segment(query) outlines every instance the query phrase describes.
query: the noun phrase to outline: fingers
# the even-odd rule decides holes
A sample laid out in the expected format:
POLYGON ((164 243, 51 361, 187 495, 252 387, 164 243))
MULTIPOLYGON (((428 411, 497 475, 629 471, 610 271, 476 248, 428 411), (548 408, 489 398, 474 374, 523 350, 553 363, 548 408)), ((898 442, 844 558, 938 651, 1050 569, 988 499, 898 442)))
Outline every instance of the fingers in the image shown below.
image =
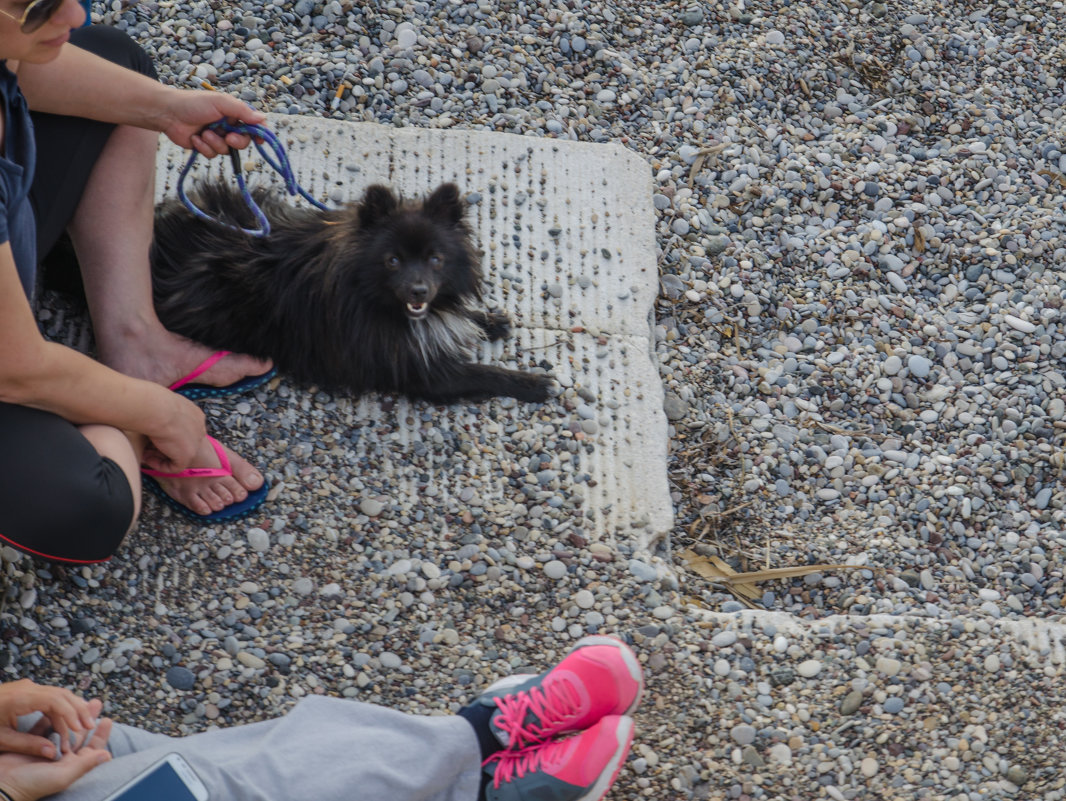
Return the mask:
POLYGON ((91 711, 89 702, 66 689, 55 687, 39 687, 34 694, 36 697, 26 699, 33 711, 41 711, 47 715, 56 731, 64 735, 71 730, 85 731, 93 727, 95 716, 91 711))
POLYGON ((111 733, 113 722, 110 718, 103 718, 99 720, 99 724, 86 745, 88 749, 105 749, 111 733))
POLYGON ((227 145, 234 149, 241 150, 246 148, 252 141, 250 136, 246 134, 228 133, 225 140, 227 145))
POLYGON ((0 751, 16 751, 27 754, 55 757, 57 749, 66 751, 88 739, 87 735, 96 725, 102 706, 99 700, 88 701, 63 688, 37 685, 26 681, 3 685, 5 690, 16 691, 13 700, 5 704, 8 727, 0 727, 0 751), (18 717, 36 712, 41 715, 27 734, 16 731, 18 717), (46 737, 50 731, 55 733, 52 739, 46 737))
POLYGON ((0 752, 13 752, 42 757, 46 759, 54 759, 56 752, 55 747, 50 740, 42 736, 43 732, 27 733, 21 732, 11 729, 0 729, 0 752))
POLYGON ((222 138, 209 129, 205 129, 198 134, 194 134, 190 137, 193 148, 202 155, 209 159, 224 153, 228 153, 228 148, 222 138))
POLYGON ((187 459, 172 458, 170 455, 166 454, 150 443, 145 449, 142 455, 141 460, 142 465, 161 472, 178 472, 186 468, 191 461, 192 455, 187 459))
POLYGON ((82 728, 78 714, 71 704, 65 703, 66 699, 53 697, 51 705, 41 707, 51 723, 52 729, 59 735, 60 749, 65 750, 70 741, 72 730, 79 733, 82 728))
POLYGON ((198 133, 192 135, 191 140, 195 149, 202 155, 208 158, 212 158, 218 155, 227 155, 231 149, 240 150, 247 148, 253 139, 249 135, 233 132, 228 132, 223 136, 208 126, 198 133))
POLYGON ((94 726, 100 710, 102 707, 102 702, 97 699, 90 701, 75 695, 71 694, 78 716, 82 728, 86 729, 90 729, 94 726), (96 712, 92 710, 96 704, 96 712))
POLYGON ((67 752, 63 758, 53 763, 54 772, 49 778, 48 794, 61 792, 95 767, 110 760, 111 756, 108 751, 94 748, 84 748, 76 753, 67 752))
POLYGON ((250 124, 259 124, 265 121, 266 117, 265 113, 247 105, 236 98, 229 95, 219 94, 217 98, 219 102, 215 105, 221 113, 232 123, 239 121, 250 124))

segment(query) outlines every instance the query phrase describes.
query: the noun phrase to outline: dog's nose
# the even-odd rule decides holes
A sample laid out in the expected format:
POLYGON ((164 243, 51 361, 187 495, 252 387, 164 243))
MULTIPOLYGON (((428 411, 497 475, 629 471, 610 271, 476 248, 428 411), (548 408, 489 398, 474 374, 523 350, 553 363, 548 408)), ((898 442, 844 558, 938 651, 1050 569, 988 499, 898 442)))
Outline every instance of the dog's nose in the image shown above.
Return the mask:
POLYGON ((410 288, 410 298, 412 302, 425 302, 429 295, 429 289, 427 285, 423 283, 416 284, 413 284, 410 288))

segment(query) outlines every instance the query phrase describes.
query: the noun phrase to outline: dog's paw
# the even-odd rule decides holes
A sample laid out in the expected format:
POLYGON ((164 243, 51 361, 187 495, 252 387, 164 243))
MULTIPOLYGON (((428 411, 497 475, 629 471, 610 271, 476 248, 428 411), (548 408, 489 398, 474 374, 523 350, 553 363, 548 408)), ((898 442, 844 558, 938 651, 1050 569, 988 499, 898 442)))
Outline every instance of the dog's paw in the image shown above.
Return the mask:
POLYGON ((512 326, 511 321, 508 315, 501 313, 486 313, 481 322, 482 327, 489 340, 494 341, 507 338, 512 334, 512 326))

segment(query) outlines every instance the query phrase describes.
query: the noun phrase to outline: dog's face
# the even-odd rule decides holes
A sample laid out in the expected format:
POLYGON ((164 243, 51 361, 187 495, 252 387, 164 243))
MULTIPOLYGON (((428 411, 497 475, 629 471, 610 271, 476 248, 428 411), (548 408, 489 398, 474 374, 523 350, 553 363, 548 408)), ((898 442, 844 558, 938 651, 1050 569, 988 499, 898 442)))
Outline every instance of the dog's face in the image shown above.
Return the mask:
POLYGON ((430 313, 435 304, 476 291, 477 266, 471 263, 469 233, 463 224, 464 204, 455 185, 449 183, 441 186, 421 204, 404 205, 392 191, 382 186, 372 186, 367 190, 359 210, 360 227, 371 246, 367 255, 371 261, 377 260, 385 281, 410 320, 421 320, 430 313))

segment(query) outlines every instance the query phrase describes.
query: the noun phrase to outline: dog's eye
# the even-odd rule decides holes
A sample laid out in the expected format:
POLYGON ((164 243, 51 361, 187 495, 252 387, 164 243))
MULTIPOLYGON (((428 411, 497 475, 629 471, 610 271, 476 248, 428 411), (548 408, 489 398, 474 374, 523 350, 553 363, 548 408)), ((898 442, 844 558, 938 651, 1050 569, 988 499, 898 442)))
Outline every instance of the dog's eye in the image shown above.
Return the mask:
POLYGON ((442 266, 442 260, 440 256, 436 254, 432 254, 428 259, 428 263, 431 268, 438 269, 442 266))
POLYGON ((386 262, 387 266, 391 269, 398 269, 401 264, 401 260, 396 255, 392 255, 386 258, 386 262))

